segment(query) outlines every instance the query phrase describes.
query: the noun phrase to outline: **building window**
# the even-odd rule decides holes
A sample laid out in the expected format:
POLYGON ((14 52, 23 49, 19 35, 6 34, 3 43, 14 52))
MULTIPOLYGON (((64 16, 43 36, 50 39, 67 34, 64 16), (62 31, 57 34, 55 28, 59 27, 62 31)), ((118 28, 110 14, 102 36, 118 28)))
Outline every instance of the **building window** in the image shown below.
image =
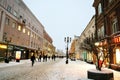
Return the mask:
POLYGON ((30 22, 28 26, 30 27, 31 26, 30 22))
POLYGON ((14 9, 13 14, 16 18, 17 17, 17 13, 14 9))
POLYGON ((20 32, 21 30, 21 26, 19 24, 18 29, 20 32))
POLYGON ((32 30, 34 30, 34 26, 32 26, 32 30))
POLYGON ((20 1, 19 0, 15 0, 17 4, 20 4, 20 1))
POLYGON ((36 33, 36 28, 34 30, 36 33))
POLYGON ((26 31, 25 27, 24 29, 23 27, 23 33, 27 32, 26 31))
POLYGON ((12 28, 15 28, 16 27, 16 23, 14 22, 13 21, 12 28))
POLYGON ((115 33, 119 30, 118 25, 117 18, 115 18, 112 22, 112 32, 115 33))
POLYGON ((35 49, 35 42, 33 42, 33 46, 35 49))
POLYGON ((9 25, 10 21, 10 20, 7 16, 6 19, 6 23, 5 21, 6 25, 9 25))
POLYGON ((116 49, 116 63, 120 65, 120 49, 116 49))
POLYGON ((30 34, 29 30, 27 34, 28 34, 29 37, 30 34))
POLYGON ((98 39, 100 36, 100 29, 98 29, 98 39))
POLYGON ((100 38, 100 39, 104 37, 104 26, 102 26, 102 27, 98 29, 98 38, 100 38))
POLYGON ((12 9, 10 5, 8 5, 7 10, 9 12, 11 12, 12 9))
POLYGON ((33 37, 33 33, 31 33, 31 37, 33 37))
POLYGON ((91 36, 92 40, 94 39, 94 34, 93 33, 91 34, 92 38, 91 36))
POLYGON ((33 46, 33 42, 31 42, 31 48, 33 46))
POLYGON ((110 3, 114 0, 109 0, 109 4, 110 3))
POLYGON ((37 35, 35 33, 34 38, 37 39, 37 35))
POLYGON ((98 8, 98 14, 100 15, 102 12, 102 7, 101 3, 99 3, 98 8))
POLYGON ((3 6, 4 6, 6 1, 4 0, 0 0, 0 4, 3 6))
POLYGON ((36 36, 35 32, 33 36, 34 38, 34 40, 36 36))
POLYGON ((104 37, 104 26, 102 26, 101 29, 101 37, 104 37))

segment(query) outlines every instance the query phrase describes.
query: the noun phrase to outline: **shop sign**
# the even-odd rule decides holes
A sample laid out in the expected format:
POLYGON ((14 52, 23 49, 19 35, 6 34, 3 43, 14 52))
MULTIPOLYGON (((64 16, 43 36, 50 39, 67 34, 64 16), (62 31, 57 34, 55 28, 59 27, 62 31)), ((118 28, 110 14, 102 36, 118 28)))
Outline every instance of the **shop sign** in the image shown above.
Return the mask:
POLYGON ((119 43, 120 41, 120 37, 115 37, 114 40, 115 43, 119 43))

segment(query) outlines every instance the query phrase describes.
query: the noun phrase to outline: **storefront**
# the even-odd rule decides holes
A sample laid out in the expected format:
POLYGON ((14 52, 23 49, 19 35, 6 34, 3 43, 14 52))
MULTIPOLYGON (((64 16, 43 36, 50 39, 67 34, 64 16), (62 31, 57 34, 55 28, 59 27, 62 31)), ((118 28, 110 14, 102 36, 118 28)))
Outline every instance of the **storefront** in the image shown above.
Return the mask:
POLYGON ((116 64, 120 65, 120 47, 118 49, 117 47, 115 51, 116 53, 116 64))
POLYGON ((84 51, 82 57, 83 55, 83 60, 86 61, 87 61, 87 51, 84 51))
POLYGON ((5 53, 7 49, 7 46, 4 44, 0 44, 0 61, 3 61, 4 59, 5 53))
POLYGON ((89 52, 87 54, 87 62, 89 63, 93 63, 93 53, 89 52))
POLYGON ((19 61, 21 59, 26 59, 30 58, 30 52, 33 51, 34 53, 34 50, 29 49, 25 47, 18 46, 10 44, 8 45, 4 43, 0 43, 0 61, 4 61, 6 57, 7 58, 10 60, 8 61, 15 60, 19 61))
POLYGON ((109 52, 110 54, 109 49, 109 47, 110 45, 108 40, 106 39, 103 40, 95 43, 95 44, 97 52, 98 53, 94 53, 93 56, 93 63, 98 64, 98 59, 100 63, 101 61, 100 65, 103 67, 109 67, 110 61, 110 57, 109 52), (97 59, 97 57, 98 57, 98 58, 97 59), (101 63, 102 63, 102 64, 101 65, 101 63))
POLYGON ((111 63, 111 68, 116 70, 120 70, 120 36, 114 36, 112 39, 112 49, 111 47, 112 51, 111 56, 113 57, 110 57, 111 63))
POLYGON ((113 54, 114 59, 113 64, 117 64, 120 65, 120 36, 115 36, 117 37, 114 37, 112 41, 114 44, 113 52, 115 52, 114 56, 113 54))

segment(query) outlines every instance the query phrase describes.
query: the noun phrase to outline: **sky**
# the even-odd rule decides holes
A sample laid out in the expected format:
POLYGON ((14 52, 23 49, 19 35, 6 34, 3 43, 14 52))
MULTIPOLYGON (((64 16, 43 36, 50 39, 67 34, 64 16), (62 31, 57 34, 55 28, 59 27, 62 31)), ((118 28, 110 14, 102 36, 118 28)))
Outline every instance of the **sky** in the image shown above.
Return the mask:
POLYGON ((53 40, 53 44, 56 48, 57 49, 62 50, 64 51, 66 47, 66 43, 64 42, 64 38, 67 37, 71 37, 73 41, 75 35, 78 36, 80 36, 83 31, 91 19, 95 12, 93 5, 92 7, 94 0, 35 0, 37 1, 31 0, 23 0, 27 6, 32 12, 44 27, 46 31, 52 39, 53 40))

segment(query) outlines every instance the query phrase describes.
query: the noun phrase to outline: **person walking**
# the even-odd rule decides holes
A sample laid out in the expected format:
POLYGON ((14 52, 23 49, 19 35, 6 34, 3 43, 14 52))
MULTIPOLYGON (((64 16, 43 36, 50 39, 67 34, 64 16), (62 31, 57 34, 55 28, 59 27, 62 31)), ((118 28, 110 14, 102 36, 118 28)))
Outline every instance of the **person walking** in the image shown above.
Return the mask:
POLYGON ((39 61, 41 62, 42 55, 40 53, 38 60, 39 61))
POLYGON ((31 57, 32 67, 34 65, 35 57, 34 53, 31 57))

